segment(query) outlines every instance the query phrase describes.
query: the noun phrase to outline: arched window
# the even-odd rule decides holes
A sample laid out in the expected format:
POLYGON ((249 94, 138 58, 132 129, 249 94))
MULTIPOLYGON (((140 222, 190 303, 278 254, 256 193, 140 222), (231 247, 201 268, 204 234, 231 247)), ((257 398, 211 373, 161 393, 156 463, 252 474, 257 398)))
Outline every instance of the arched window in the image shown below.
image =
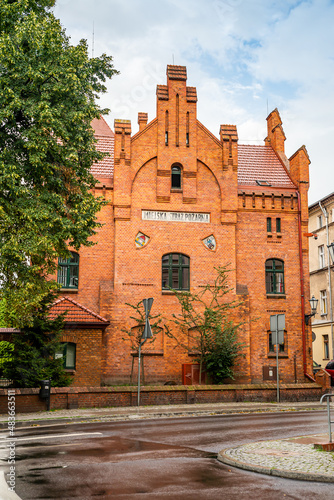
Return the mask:
POLYGON ((71 252, 71 257, 66 259, 58 258, 58 274, 57 281, 61 284, 62 288, 69 288, 78 289, 79 260, 79 256, 77 253, 71 252))
POLYGON ((171 253, 163 256, 162 259, 162 289, 167 289, 171 288, 177 290, 189 290, 190 286, 190 258, 185 255, 177 253, 171 253))
POLYGON ((266 293, 271 294, 284 294, 284 261, 277 259, 268 259, 265 264, 266 282, 266 293))
POLYGON ((180 166, 176 165, 173 165, 171 169, 171 189, 181 189, 182 185, 181 178, 182 170, 180 166))

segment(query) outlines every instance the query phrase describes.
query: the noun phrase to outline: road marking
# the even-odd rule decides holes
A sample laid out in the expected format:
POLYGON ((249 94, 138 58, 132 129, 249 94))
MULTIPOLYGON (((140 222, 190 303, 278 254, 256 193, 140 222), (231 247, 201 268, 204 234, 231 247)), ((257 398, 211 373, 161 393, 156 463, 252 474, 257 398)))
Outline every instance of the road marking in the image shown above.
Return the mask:
POLYGON ((103 435, 103 433, 97 432, 87 432, 85 433, 61 434, 37 436, 21 437, 10 437, 5 440, 1 440, 0 443, 8 443, 9 440, 17 442, 23 441, 42 440, 61 438, 66 438, 71 437, 82 436, 103 435))

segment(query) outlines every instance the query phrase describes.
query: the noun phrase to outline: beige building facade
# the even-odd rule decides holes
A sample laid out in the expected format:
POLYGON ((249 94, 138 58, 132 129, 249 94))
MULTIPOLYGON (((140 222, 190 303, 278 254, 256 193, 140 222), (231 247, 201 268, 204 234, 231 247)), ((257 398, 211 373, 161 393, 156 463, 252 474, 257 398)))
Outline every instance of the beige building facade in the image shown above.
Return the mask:
POLYGON ((334 240, 334 192, 315 203, 309 206, 309 234, 310 292, 318 301, 316 314, 309 320, 312 321, 313 345, 313 360, 324 368, 329 361, 334 358, 333 315, 334 283, 334 266, 329 247, 334 240))

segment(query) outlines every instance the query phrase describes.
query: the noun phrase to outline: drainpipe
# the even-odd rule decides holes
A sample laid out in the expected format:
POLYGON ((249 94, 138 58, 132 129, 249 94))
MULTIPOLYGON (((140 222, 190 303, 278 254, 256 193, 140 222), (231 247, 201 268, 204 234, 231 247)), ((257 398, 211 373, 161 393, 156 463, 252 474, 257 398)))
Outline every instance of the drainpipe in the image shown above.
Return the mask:
POLYGON ((304 284, 303 262, 302 257, 302 244, 301 221, 301 204, 299 191, 297 191, 298 205, 298 222, 299 244, 299 251, 300 271, 301 293, 301 299, 302 321, 302 338, 303 356, 303 360, 304 376, 315 383, 315 379, 307 373, 306 366, 306 343, 305 320, 305 307, 304 284))
POLYGON ((328 280, 329 292, 330 314, 331 334, 332 348, 332 352, 333 356, 332 359, 334 359, 334 346, 333 325, 333 315, 332 296, 331 275, 330 255, 329 252, 329 239, 328 218, 328 214, 327 209, 322 206, 320 201, 319 200, 319 205, 324 215, 326 223, 326 229, 327 249, 328 271, 328 280))

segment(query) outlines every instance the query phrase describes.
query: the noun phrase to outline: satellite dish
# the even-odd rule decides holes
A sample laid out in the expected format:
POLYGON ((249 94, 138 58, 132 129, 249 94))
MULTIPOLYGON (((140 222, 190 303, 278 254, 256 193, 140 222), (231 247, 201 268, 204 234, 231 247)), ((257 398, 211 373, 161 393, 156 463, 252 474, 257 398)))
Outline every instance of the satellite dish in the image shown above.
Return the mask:
POLYGON ((312 330, 312 341, 313 343, 316 339, 316 335, 312 330))

